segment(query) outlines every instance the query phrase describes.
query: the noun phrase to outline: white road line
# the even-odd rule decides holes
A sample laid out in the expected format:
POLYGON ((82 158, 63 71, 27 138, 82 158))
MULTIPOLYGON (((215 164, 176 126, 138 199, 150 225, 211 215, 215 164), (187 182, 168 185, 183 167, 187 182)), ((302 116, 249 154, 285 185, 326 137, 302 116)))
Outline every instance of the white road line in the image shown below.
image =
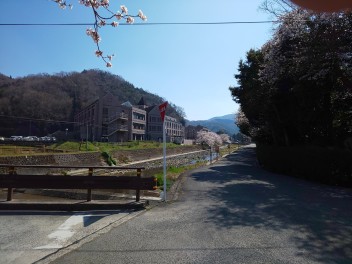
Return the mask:
POLYGON ((80 224, 83 226, 84 218, 86 218, 92 216, 91 214, 87 214, 77 213, 68 218, 63 224, 58 227, 55 231, 48 235, 48 238, 51 240, 49 244, 42 246, 40 246, 33 249, 59 249, 63 247, 65 242, 75 234, 74 227, 80 224))

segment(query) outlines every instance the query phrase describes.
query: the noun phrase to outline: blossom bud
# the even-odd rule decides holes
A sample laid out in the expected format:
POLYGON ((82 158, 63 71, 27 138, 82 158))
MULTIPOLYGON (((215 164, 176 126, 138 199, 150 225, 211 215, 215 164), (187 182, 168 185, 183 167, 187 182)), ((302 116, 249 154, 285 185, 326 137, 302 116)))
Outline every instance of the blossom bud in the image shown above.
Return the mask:
POLYGON ((126 22, 129 24, 133 24, 134 22, 134 18, 129 16, 128 18, 127 16, 126 22))
POLYGON ((128 12, 128 10, 126 6, 122 5, 120 6, 122 13, 123 13, 127 14, 128 12))
POLYGON ((89 36, 91 36, 93 31, 94 30, 90 28, 86 30, 86 34, 89 36))
POLYGON ((109 6, 109 0, 101 0, 101 6, 107 6, 105 7, 109 6))
POLYGON ((118 13, 115 14, 115 17, 119 20, 121 20, 122 16, 122 14, 118 12, 118 13))
POLYGON ((103 52, 99 50, 98 49, 95 53, 97 57, 98 57, 102 56, 103 52))
POLYGON ((144 21, 148 20, 147 19, 147 18, 140 9, 139 11, 138 13, 138 17, 139 17, 144 21))

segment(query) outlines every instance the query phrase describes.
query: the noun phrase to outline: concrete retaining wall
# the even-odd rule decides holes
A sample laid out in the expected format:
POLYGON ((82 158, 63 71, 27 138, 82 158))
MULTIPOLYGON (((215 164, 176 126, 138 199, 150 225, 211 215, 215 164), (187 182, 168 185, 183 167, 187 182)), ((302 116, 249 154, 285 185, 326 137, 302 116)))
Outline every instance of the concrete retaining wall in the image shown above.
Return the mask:
POLYGON ((52 154, 25 156, 1 157, 0 158, 0 164, 28 165, 60 165, 64 166, 69 165, 88 165, 92 166, 97 165, 101 165, 101 152, 86 152, 88 153, 66 154, 52 154))
MULTIPOLYGON (((166 162, 168 167, 173 166, 177 166, 188 165, 194 162, 199 161, 204 161, 209 155, 209 151, 205 150, 201 150, 193 153, 187 153, 174 156, 167 156, 166 162)), ((144 161, 132 164, 135 166, 141 167, 145 167, 147 169, 163 168, 163 158, 159 156, 159 158, 155 158, 154 160, 144 161)))
MULTIPOLYGON (((5 157, 0 157, 0 164, 27 165, 48 165, 71 166, 102 166, 107 165, 102 161, 101 152, 86 152, 84 153, 76 153, 71 154, 67 153, 63 154, 51 154, 5 157)), ((123 160, 133 162, 162 157, 162 149, 158 148, 154 149, 126 150, 116 151, 112 153, 113 157, 117 160, 123 160)), ((167 156, 197 151, 200 150, 199 146, 186 146, 188 147, 173 148, 167 149, 167 156)), ((185 157, 180 156, 169 160, 178 160, 187 159, 187 163, 191 159, 198 158, 198 154, 193 154, 187 155, 186 153, 185 157)), ((123 163, 119 162, 119 166, 123 165, 123 163)))
MULTIPOLYGON (((129 150, 125 150, 113 151, 112 156, 117 160, 127 160, 130 162, 138 161, 142 160, 146 160, 155 158, 160 157, 163 155, 163 149, 161 148, 156 148, 155 149, 151 149, 129 150)), ((172 155, 186 153, 201 150, 200 146, 183 146, 185 147, 173 148, 168 148, 167 151, 167 155, 172 155)))

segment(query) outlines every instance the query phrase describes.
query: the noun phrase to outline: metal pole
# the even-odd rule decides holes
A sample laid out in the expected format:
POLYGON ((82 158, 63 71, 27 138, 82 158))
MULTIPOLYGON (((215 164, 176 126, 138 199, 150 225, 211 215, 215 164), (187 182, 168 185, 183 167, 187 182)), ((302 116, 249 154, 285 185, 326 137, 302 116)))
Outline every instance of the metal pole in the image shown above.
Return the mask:
MULTIPOLYGON (((140 189, 137 189, 136 192, 136 202, 139 202, 140 200, 140 189)), ((139 182, 141 178, 141 170, 139 167, 137 170, 137 176, 139 182)))
POLYGON ((166 135, 165 126, 165 122, 163 122, 163 177, 163 185, 164 197, 164 201, 165 203, 167 199, 166 198, 166 135))
POLYGON ((210 164, 212 164, 212 148, 210 146, 210 164))
MULTIPOLYGON (((92 199, 92 190, 90 187, 87 191, 87 202, 90 202, 92 199)), ((90 181, 93 176, 93 168, 90 167, 88 171, 88 176, 90 181)))
POLYGON ((88 123, 87 121, 86 130, 86 150, 88 150, 88 123))
MULTIPOLYGON (((11 187, 9 187, 7 193, 7 201, 12 201, 13 193, 13 188, 11 187)), ((10 168, 9 166, 9 173, 10 175, 14 175, 16 174, 15 167, 11 166, 10 168)))

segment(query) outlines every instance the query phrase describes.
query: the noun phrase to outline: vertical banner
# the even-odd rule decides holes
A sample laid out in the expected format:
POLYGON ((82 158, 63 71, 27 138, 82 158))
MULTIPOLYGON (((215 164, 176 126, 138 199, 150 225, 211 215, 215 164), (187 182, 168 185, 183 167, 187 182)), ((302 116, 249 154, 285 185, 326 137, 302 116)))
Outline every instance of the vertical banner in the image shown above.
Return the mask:
POLYGON ((162 122, 164 123, 165 114, 166 112, 166 108, 168 104, 168 102, 166 102, 162 103, 160 106, 159 104, 159 109, 162 122))
POLYGON ((166 139, 165 122, 164 123, 165 118, 166 108, 168 104, 167 102, 162 103, 164 104, 159 105, 159 109, 162 122, 163 132, 163 192, 164 196, 163 198, 164 202, 168 201, 166 199, 166 139))

